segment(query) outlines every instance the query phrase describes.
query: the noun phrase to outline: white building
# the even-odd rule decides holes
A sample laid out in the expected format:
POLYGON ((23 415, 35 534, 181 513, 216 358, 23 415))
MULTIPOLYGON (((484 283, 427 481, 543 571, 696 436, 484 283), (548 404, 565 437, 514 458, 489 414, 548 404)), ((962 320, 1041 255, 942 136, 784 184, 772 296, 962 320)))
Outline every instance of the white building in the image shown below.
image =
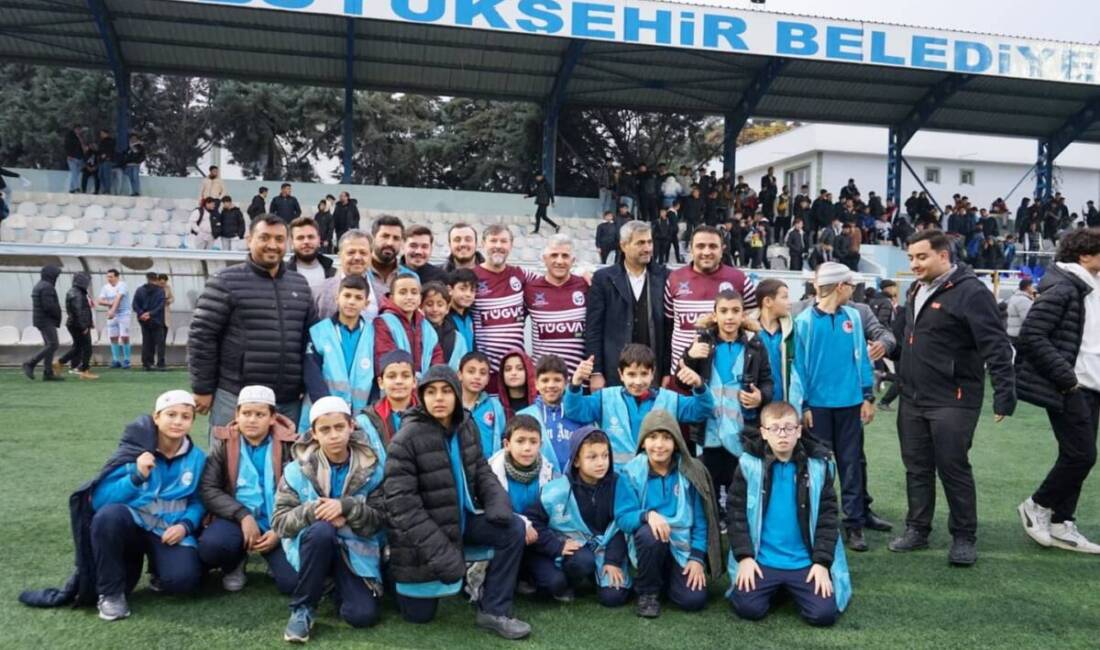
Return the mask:
MULTIPOLYGON (((740 148, 737 152, 737 174, 743 174, 747 183, 756 189, 768 166, 774 166, 777 179, 795 194, 802 184, 809 184, 812 195, 825 188, 836 196, 850 178, 854 178, 864 198, 872 191, 885 198, 888 132, 886 128, 827 124, 808 124, 740 148)), ((1022 198, 1034 195, 1035 177, 1033 170, 1037 152, 1037 142, 1027 139, 940 132, 922 131, 917 133, 905 148, 903 155, 939 203, 944 206, 956 192, 969 197, 972 204, 987 208, 997 197, 1003 197, 1013 210, 1022 198)), ((1054 188, 1064 195, 1071 210, 1079 213, 1087 200, 1100 201, 1100 145, 1076 143, 1068 147, 1055 161, 1054 188)), ((902 201, 920 186, 903 166, 902 201)))

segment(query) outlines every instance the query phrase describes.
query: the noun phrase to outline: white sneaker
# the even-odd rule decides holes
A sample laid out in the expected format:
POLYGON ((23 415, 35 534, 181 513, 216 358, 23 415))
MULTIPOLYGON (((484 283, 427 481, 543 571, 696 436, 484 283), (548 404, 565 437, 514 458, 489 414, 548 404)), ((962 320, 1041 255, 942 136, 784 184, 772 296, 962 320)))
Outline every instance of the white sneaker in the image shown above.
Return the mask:
POLYGON ((1051 531, 1051 517, 1052 511, 1035 503, 1029 496, 1017 509, 1026 534, 1043 547, 1048 547, 1052 546, 1051 531))
POLYGON ((1074 521, 1065 521, 1065 522, 1051 524, 1049 534, 1054 547, 1087 554, 1100 554, 1100 545, 1093 543, 1079 532, 1074 521))
POLYGON ((245 567, 247 563, 247 557, 231 572, 223 575, 222 581, 222 585, 225 590, 231 592, 237 592, 243 589, 247 581, 245 571, 245 567))

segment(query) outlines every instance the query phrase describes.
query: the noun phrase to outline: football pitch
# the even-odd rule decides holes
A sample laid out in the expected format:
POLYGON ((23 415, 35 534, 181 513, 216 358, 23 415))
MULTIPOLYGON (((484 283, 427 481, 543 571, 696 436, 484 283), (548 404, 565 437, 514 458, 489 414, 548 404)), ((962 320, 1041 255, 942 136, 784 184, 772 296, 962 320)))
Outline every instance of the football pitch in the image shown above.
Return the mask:
MULTIPOLYGON (((471 605, 456 599, 445 600, 436 621, 423 627, 404 623, 388 598, 380 625, 360 631, 337 621, 331 602, 322 603, 311 645, 325 647, 338 645, 366 648, 647 648, 667 650, 741 647, 868 648, 1093 648, 1100 647, 1100 558, 1040 548, 1023 534, 1014 507, 1035 488, 1054 459, 1055 447, 1044 412, 1022 403, 1015 417, 995 426, 988 406, 981 419, 972 454, 979 495, 979 562, 966 570, 947 566, 946 505, 941 492, 931 550, 901 556, 886 550, 888 535, 867 531, 871 552, 849 555, 855 596, 835 628, 820 631, 803 624, 788 603, 758 624, 736 619, 722 596, 729 581, 710 585, 710 601, 704 613, 684 614, 667 605, 659 620, 641 620, 633 614, 633 601, 617 611, 599 607, 593 595, 582 594, 574 604, 518 597, 516 614, 533 625, 533 636, 517 645, 474 628, 471 605)), ((124 425, 149 409, 161 390, 187 387, 187 372, 152 373, 104 369, 98 382, 31 383, 16 370, 0 370, 0 531, 0 599, 0 648, 268 648, 281 646, 288 599, 278 594, 258 557, 249 562, 247 588, 236 594, 223 592, 217 574, 208 576, 198 597, 168 597, 150 593, 144 579, 130 599, 132 618, 114 623, 101 622, 93 609, 34 610, 15 601, 21 589, 60 585, 71 571, 73 556, 66 499, 73 488, 92 476, 115 447, 124 425)), ((876 512, 902 527, 905 510, 904 473, 899 455, 894 413, 880 412, 866 434, 871 489, 876 512)), ((1100 537, 1100 478, 1090 480, 1078 507, 1082 532, 1094 539, 1100 537)), ((200 417, 193 432, 196 443, 206 446, 206 419, 200 417)))

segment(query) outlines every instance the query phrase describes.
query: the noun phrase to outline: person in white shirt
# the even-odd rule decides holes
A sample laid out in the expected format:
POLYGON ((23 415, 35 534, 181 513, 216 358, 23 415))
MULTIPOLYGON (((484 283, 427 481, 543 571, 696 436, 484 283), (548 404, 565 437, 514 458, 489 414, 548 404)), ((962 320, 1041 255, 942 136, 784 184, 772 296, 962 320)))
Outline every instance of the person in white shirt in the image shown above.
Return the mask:
POLYGON ((189 226, 190 232, 189 247, 198 250, 210 250, 215 240, 213 222, 216 216, 217 199, 213 197, 207 197, 200 205, 193 210, 189 218, 189 226))
POLYGON ((131 296, 125 283, 121 280, 119 270, 111 268, 107 273, 107 282, 101 289, 96 304, 107 307, 107 325, 112 357, 111 367, 130 369, 131 365, 130 324, 131 312, 131 296))

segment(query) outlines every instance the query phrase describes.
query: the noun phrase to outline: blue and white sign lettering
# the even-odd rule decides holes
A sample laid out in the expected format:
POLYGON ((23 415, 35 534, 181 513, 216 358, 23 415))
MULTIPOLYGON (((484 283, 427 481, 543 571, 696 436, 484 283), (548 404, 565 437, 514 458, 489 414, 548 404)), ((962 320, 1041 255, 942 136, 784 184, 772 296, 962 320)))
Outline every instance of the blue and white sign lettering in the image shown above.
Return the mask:
POLYGON ((855 63, 1088 84, 1097 84, 1098 46, 828 19, 637 0, 179 0, 183 2, 230 5, 413 23, 535 34, 581 39, 855 63))

